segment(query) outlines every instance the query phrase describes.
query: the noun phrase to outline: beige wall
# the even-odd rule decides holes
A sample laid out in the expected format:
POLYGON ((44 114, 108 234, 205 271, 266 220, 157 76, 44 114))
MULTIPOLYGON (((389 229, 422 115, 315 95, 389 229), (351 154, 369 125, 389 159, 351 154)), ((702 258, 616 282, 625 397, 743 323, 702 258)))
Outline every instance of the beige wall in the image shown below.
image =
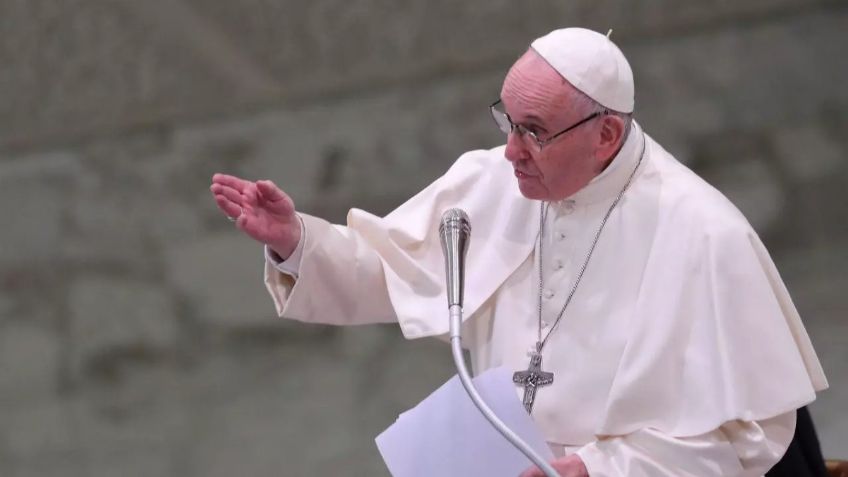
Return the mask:
POLYGON ((690 0, 508 2, 497 0, 415 2, 214 0, 85 1, 0 0, 0 319, 0 476, 77 476, 386 475, 372 440, 377 433, 451 374, 447 348, 436 342, 404 342, 392 326, 329 329, 277 320, 260 281, 261 248, 242 238, 217 214, 206 187, 215 170, 273 179, 289 191, 302 209, 341 221, 349 206, 385 213, 444 171, 461 151, 495 145, 500 139, 486 112, 508 67, 533 38, 564 24, 615 30, 613 36, 631 60, 637 81, 637 118, 654 137, 731 197, 750 219, 768 244, 806 321, 833 387, 813 406, 826 454, 848 457, 846 361, 848 345, 846 186, 848 182, 848 55, 848 7, 841 1, 785 0, 708 1, 690 0))

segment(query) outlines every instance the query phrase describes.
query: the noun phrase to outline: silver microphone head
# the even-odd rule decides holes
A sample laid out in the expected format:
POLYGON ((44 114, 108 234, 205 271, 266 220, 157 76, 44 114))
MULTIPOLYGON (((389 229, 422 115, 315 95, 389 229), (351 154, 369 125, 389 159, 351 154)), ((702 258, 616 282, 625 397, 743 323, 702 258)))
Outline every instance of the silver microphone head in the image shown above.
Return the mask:
POLYGON ((468 248, 471 228, 468 216, 462 209, 452 208, 443 213, 439 229, 442 247, 445 258, 447 289, 448 306, 458 305, 462 307, 464 290, 464 269, 465 255, 468 248))

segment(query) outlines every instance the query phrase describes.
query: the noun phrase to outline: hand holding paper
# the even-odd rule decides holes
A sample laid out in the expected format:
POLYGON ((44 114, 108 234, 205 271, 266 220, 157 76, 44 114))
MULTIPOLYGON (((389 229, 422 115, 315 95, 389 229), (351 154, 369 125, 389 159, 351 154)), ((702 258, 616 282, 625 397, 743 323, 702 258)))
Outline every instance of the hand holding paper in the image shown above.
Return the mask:
MULTIPOLYGON (((531 462, 496 431, 469 399, 458 378, 456 375, 414 408, 402 414, 394 424, 376 438, 376 443, 392 475, 398 477, 466 476, 470 475, 516 477, 531 466, 531 462)), ((515 432, 549 461, 553 456, 542 435, 518 399, 510 371, 504 368, 494 368, 473 379, 477 389, 495 413, 515 432)))

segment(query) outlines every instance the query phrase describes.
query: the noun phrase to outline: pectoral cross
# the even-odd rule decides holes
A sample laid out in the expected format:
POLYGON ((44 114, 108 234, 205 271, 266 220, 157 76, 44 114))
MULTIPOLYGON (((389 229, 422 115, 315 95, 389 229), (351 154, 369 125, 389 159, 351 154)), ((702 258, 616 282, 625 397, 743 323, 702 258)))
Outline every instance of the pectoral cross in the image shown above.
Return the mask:
POLYGON ((537 387, 552 384, 554 379, 554 374, 549 372, 542 372, 541 367, 542 357, 540 352, 533 352, 531 358, 527 371, 519 371, 514 373, 513 378, 514 383, 523 385, 524 389, 523 405, 528 413, 531 413, 535 398, 537 387))

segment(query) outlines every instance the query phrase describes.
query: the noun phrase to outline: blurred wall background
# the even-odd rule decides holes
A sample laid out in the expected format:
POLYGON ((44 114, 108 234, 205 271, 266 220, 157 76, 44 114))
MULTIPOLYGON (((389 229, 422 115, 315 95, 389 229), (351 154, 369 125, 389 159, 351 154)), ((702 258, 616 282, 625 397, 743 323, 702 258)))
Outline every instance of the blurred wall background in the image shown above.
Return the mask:
POLYGON ((277 318, 261 282, 262 248, 239 235, 216 211, 207 187, 216 170, 275 181, 291 194, 301 210, 339 221, 351 205, 385 214, 443 172, 461 152, 502 142, 487 113, 507 69, 533 39, 558 26, 579 25, 608 30, 631 60, 637 83, 637 118, 658 141, 726 193, 743 210, 768 244, 808 327, 833 387, 811 407, 828 457, 848 457, 848 298, 848 201, 844 198, 848 181, 848 3, 834 0, 595 0, 516 2, 501 1, 269 0, 0 0, 0 476, 157 476, 386 475, 372 438, 453 373, 446 346, 434 341, 405 342, 392 325, 340 329, 291 323, 277 318))

